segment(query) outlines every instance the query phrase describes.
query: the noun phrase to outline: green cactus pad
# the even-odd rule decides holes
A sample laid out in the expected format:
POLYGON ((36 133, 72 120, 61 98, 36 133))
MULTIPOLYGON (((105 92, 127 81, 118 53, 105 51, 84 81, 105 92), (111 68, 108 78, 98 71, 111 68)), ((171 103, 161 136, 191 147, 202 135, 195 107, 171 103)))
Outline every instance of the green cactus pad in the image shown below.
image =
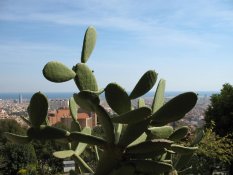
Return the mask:
POLYGON ((87 134, 86 134, 79 132, 71 132, 69 136, 68 137, 69 140, 72 141, 76 141, 89 144, 92 145, 105 146, 107 143, 104 139, 94 136, 87 134))
POLYGON ((187 147, 180 145, 172 144, 171 146, 171 150, 177 153, 183 155, 192 154, 199 148, 197 147, 187 147))
POLYGON ((82 63, 80 63, 73 67, 73 71, 77 72, 76 73, 76 75, 74 79, 75 82, 80 91, 87 90, 94 91, 98 91, 98 86, 96 80, 96 79, 93 73, 86 64, 82 63))
MULTIPOLYGON (((76 149, 75 148, 76 155, 80 156, 83 152, 87 146, 87 144, 85 143, 81 143, 83 142, 79 143, 76 149)), ((91 128, 85 127, 82 131, 81 133, 91 135, 91 128)))
POLYGON ((66 138, 68 137, 70 133, 67 131, 63 129, 58 128, 50 126, 41 125, 40 128, 33 128, 33 127, 28 129, 27 133, 28 137, 30 137, 32 139, 44 140, 55 139, 61 139, 66 138))
POLYGON ((122 131, 123 125, 121 124, 116 124, 115 131, 115 143, 116 145, 119 141, 122 131))
POLYGON ((71 114, 72 117, 75 122, 77 119, 77 115, 78 107, 73 97, 72 96, 69 100, 69 107, 71 114))
POLYGON ((131 110, 131 102, 129 97, 125 90, 117 84, 115 83, 109 83, 105 89, 105 94, 106 100, 111 108, 118 114, 122 114, 127 112, 131 110))
POLYGON ((188 162, 189 162, 193 155, 194 154, 190 154, 186 155, 180 155, 175 163, 174 168, 175 166, 175 169, 179 170, 183 169, 188 162))
POLYGON ((106 139, 108 143, 113 143, 115 142, 114 127, 112 122, 111 121, 110 117, 106 111, 102 106, 98 105, 96 109, 96 113, 98 117, 98 119, 101 124, 103 128, 104 134, 105 132, 106 139))
POLYGON ((124 165, 126 166, 122 166, 117 169, 112 171, 109 175, 134 175, 135 171, 135 168, 131 165, 124 165))
POLYGON ((145 104, 145 100, 143 98, 139 98, 138 103, 138 108, 140 108, 146 106, 145 104))
POLYGON ((32 126, 37 127, 38 127, 44 122, 47 115, 48 109, 48 101, 46 96, 40 92, 38 92, 34 94, 31 99, 30 102, 28 109, 30 122, 31 122, 32 126))
POLYGON ((86 31, 84 38, 82 51, 81 60, 82 63, 86 63, 91 54, 94 49, 96 41, 96 31, 94 27, 90 26, 86 31))
POLYGON ((74 154, 74 151, 72 150, 65 150, 63 151, 57 151, 53 153, 53 157, 54 156, 57 158, 64 159, 70 157, 74 154))
POLYGON ((80 156, 76 155, 76 152, 72 158, 74 158, 74 159, 77 163, 78 164, 80 169, 82 173, 92 173, 93 175, 94 172, 88 165, 80 156))
POLYGON ((185 126, 183 126, 177 129, 169 136, 169 140, 175 141, 179 141, 184 138, 187 134, 189 130, 189 127, 185 126))
POLYGON ((204 136, 204 132, 203 128, 198 128, 195 133, 195 137, 190 146, 194 146, 198 144, 199 142, 200 144, 200 142, 204 136))
POLYGON ((155 152, 160 151, 162 148, 162 151, 165 147, 166 149, 170 148, 170 147, 173 142, 173 141, 162 139, 153 139, 155 140, 147 141, 143 142, 133 146, 131 146, 126 149, 126 153, 135 153, 135 154, 139 153, 144 154, 142 153, 155 152))
POLYGON ((76 74, 75 73, 75 72, 63 64, 59 62, 55 61, 51 61, 44 66, 43 70, 43 74, 46 79, 52 82, 58 83, 63 82, 69 81, 70 80, 74 78, 76 74))
POLYGON ((84 90, 86 91, 82 91, 77 94, 74 94, 73 96, 76 103, 82 108, 86 110, 92 112, 90 111, 95 112, 97 106, 99 105, 100 101, 99 96, 94 93, 84 90))
POLYGON ((130 111, 126 113, 119 116, 115 117, 112 118, 112 122, 116 123, 129 124, 133 124, 141 121, 147 118, 151 115, 151 109, 147 107, 141 107, 143 108, 139 108, 132 111, 130 111))
POLYGON ((145 94, 152 89, 152 88, 156 82, 157 78, 157 73, 155 71, 151 70, 150 70, 146 72, 140 79, 134 88, 129 97, 131 98, 129 99, 135 99, 145 94))
POLYGON ((24 117, 22 116, 19 117, 29 126, 31 126, 32 125, 30 121, 24 117))
POLYGON ((131 159, 147 159, 151 158, 153 159, 158 156, 160 156, 165 153, 166 153, 166 150, 162 148, 159 150, 158 150, 155 152, 139 153, 125 153, 125 156, 130 158, 131 159))
POLYGON ((171 122, 176 121, 184 117, 186 113, 190 111, 195 105, 197 101, 197 96, 195 93, 191 92, 186 92, 175 97, 168 102, 155 113, 153 114, 151 118, 152 120, 151 125, 162 126, 171 122))
POLYGON ((162 79, 159 82, 159 83, 157 87, 156 91, 152 104, 152 113, 154 113, 160 108, 164 105, 164 97, 165 87, 166 81, 162 79))
POLYGON ((156 172, 157 174, 171 171, 173 167, 172 166, 172 165, 167 163, 161 162, 157 162, 149 160, 133 160, 129 161, 129 164, 135 165, 134 166, 136 170, 137 171, 143 173, 154 173, 156 172))
POLYGON ((4 132, 4 136, 10 141, 13 143, 18 144, 27 144, 31 142, 31 138, 27 137, 29 136, 24 136, 11 133, 7 132, 4 132))
POLYGON ((160 127, 154 127, 148 128, 150 132, 151 131, 152 134, 154 139, 165 139, 169 138, 169 137, 173 132, 173 128, 170 126, 164 126, 160 127))
POLYGON ((143 135, 142 133, 141 136, 140 136, 134 141, 129 145, 128 144, 129 147, 135 145, 136 145, 143 142, 147 139, 147 135, 144 131, 143 135))
POLYGON ((124 132, 121 137, 118 144, 121 147, 125 147, 134 141, 147 129, 149 122, 149 120, 145 120, 134 124, 129 124, 124 132))

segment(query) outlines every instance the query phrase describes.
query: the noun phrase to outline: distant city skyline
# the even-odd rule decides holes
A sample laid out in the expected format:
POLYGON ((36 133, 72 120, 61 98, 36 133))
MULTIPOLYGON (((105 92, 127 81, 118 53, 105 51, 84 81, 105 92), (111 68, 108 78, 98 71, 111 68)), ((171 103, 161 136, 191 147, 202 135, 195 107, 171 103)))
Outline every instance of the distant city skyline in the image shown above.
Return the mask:
MULTIPOLYGON (((96 46, 87 64, 94 70, 100 88, 104 88, 109 82, 117 82, 128 91, 131 91, 145 71, 152 69, 159 74, 158 81, 161 77, 166 80, 166 91, 219 91, 224 83, 233 84, 233 0, 170 0, 166 1, 158 0, 149 0, 144 2, 136 0, 88 0, 84 1, 74 0, 42 0, 38 1, 30 0, 15 1, 11 0, 0 1, 0 92, 75 92, 77 88, 73 81, 58 84, 47 81, 42 74, 42 69, 47 62, 54 60, 59 61, 70 67, 79 62, 81 53, 83 37, 86 29, 89 25, 95 26, 98 34, 96 46)), ((153 91, 157 90, 155 85, 153 91)))

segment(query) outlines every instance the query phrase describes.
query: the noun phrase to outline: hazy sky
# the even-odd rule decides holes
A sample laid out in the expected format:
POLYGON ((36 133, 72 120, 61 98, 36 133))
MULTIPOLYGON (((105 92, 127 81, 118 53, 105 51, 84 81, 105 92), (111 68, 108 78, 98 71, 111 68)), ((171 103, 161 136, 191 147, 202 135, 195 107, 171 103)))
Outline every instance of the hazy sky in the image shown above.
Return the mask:
POLYGON ((70 67, 79 62, 84 34, 87 27, 91 25, 95 26, 98 36, 95 49, 87 63, 94 71, 100 87, 104 87, 111 82, 117 82, 128 91, 133 88, 143 73, 150 69, 154 70, 159 73, 159 78, 167 79, 167 91, 176 91, 219 90, 225 82, 233 84, 233 0, 106 0, 0 0, 0 92, 32 92, 36 91, 53 92, 72 92, 77 90, 73 81, 58 84, 47 81, 42 74, 42 69, 47 62, 54 60, 60 61, 70 67))

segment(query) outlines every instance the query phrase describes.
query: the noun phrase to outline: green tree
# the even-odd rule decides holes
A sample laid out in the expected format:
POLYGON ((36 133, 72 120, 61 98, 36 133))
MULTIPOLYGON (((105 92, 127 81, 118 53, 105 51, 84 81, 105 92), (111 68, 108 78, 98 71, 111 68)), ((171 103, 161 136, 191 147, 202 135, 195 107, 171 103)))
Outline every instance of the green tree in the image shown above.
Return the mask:
POLYGON ((211 122, 214 121, 215 125, 215 127, 213 128, 217 135, 224 136, 233 132, 233 86, 229 84, 224 84, 222 89, 221 90, 220 94, 216 94, 212 95, 210 101, 212 102, 211 103, 207 110, 205 114, 205 119, 207 127, 209 127, 211 126, 211 122))
POLYGON ((4 170, 4 174, 15 175, 21 168, 25 168, 29 165, 32 164, 36 164, 37 161, 34 148, 33 147, 31 144, 15 144, 7 143, 4 147, 2 151, 3 151, 3 154, 6 160, 6 164, 7 164, 4 170))
POLYGON ((11 119, 8 119, 4 120, 0 120, 0 167, 1 171, 4 175, 7 174, 17 174, 17 173, 19 169, 28 167, 31 164, 36 164, 37 162, 35 151, 32 145, 31 144, 27 145, 19 144, 14 144, 8 143, 3 133, 6 132, 12 132, 12 133, 25 135, 26 133, 26 128, 21 127, 15 120, 11 119))
MULTIPOLYGON (((224 142, 226 141, 226 137, 228 138, 227 141, 229 138, 232 145, 233 133, 233 86, 227 83, 225 83, 219 94, 216 94, 212 95, 210 100, 211 104, 210 105, 206 111, 205 115, 206 127, 210 129, 213 121, 215 125, 212 130, 216 133, 215 137, 219 137, 216 135, 218 135, 223 138, 219 140, 224 140, 224 142)), ((230 173, 233 174, 233 158, 231 155, 230 169, 230 173)), ((224 143, 224 146, 222 149, 223 153, 225 150, 226 145, 227 147, 227 143, 224 143)), ((210 141, 209 144, 215 144, 210 141)), ((218 154, 218 160, 219 158, 220 154, 219 156, 218 154)), ((206 148, 209 149, 211 148, 206 148)))

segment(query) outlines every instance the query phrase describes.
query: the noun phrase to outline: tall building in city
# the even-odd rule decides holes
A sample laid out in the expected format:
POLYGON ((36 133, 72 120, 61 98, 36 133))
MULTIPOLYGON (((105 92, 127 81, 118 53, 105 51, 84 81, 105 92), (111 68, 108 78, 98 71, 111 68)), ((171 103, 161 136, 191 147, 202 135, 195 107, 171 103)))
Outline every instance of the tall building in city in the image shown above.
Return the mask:
POLYGON ((23 102, 23 98, 21 92, 19 95, 19 103, 21 104, 23 102))

